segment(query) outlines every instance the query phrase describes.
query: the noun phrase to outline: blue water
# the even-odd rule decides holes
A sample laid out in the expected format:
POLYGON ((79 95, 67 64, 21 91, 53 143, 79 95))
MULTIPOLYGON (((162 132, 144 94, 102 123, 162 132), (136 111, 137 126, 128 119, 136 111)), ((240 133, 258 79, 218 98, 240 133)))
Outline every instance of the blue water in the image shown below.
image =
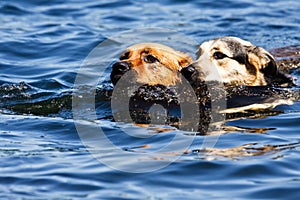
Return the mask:
MULTIPOLYGON (((223 133, 212 150, 204 152, 201 145, 205 139, 204 135, 193 137, 193 142, 188 151, 178 158, 182 153, 179 147, 171 152, 156 153, 160 148, 169 144, 176 134, 186 140, 191 137, 172 127, 139 127, 129 124, 117 124, 113 122, 109 104, 109 93, 104 92, 112 88, 108 80, 110 65, 126 45, 120 44, 120 49, 111 54, 106 67, 102 74, 104 82, 97 84, 97 120, 83 111, 81 121, 74 120, 72 110, 72 96, 78 71, 95 47, 108 40, 128 35, 128 31, 153 28, 172 31, 183 35, 193 41, 172 40, 174 48, 190 51, 195 50, 196 46, 185 46, 180 43, 197 44, 215 37, 227 35, 237 36, 268 49, 290 46, 300 46, 300 16, 300 1, 260 0, 241 0, 200 1, 192 0, 128 1, 116 0, 112 1, 44 0, 34 1, 0 0, 0 173, 0 199, 266 199, 299 199, 300 176, 299 139, 300 102, 296 100, 293 105, 280 105, 274 109, 274 113, 257 117, 236 119, 226 122, 227 126, 240 128, 223 133), (93 137, 87 132, 86 141, 82 140, 82 131, 78 129, 78 124, 87 127, 89 131, 102 129, 115 146, 119 147, 121 151, 105 147, 103 138, 93 144, 93 137), (122 128, 128 131, 142 137, 132 137, 122 132, 122 128), (88 146, 97 143, 99 149, 91 150, 88 146), (125 153, 138 154, 138 159, 129 157, 125 153), (159 132, 159 128, 170 128, 165 132, 159 132), (126 170, 117 170, 127 165, 126 170)), ((100 54, 108 55, 110 51, 100 46, 100 54)), ((150 35, 149 40, 161 36, 150 35)), ((295 92, 299 92, 299 86, 294 86, 295 92)), ((299 71, 293 74, 299 77, 299 71)), ((174 144, 180 146, 180 141, 174 144)))

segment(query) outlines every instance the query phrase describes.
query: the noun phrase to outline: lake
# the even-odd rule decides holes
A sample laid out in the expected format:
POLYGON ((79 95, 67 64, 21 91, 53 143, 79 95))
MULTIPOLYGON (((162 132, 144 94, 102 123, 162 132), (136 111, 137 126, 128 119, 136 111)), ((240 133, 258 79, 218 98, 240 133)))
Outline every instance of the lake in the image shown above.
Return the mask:
MULTIPOLYGON (((300 123, 300 99, 294 99, 292 103, 280 104, 266 113, 249 117, 239 117, 224 121, 227 130, 221 135, 212 134, 205 136, 168 125, 135 125, 131 123, 116 122, 111 108, 112 85, 109 80, 112 63, 116 61, 124 49, 131 44, 141 42, 160 42, 194 55, 199 44, 209 39, 227 35, 240 37, 268 50, 276 48, 300 45, 300 1, 260 0, 221 0, 217 1, 195 0, 126 1, 120 0, 83 1, 75 0, 29 0, 25 1, 9 0, 1 0, 0 5, 0 170, 0 199, 7 199, 267 199, 300 199, 300 141, 299 137, 300 123)), ((288 89, 291 93, 299 93, 300 71, 294 69, 293 74, 297 79, 298 86, 288 89)), ((126 108, 118 104, 117 109, 126 108)))

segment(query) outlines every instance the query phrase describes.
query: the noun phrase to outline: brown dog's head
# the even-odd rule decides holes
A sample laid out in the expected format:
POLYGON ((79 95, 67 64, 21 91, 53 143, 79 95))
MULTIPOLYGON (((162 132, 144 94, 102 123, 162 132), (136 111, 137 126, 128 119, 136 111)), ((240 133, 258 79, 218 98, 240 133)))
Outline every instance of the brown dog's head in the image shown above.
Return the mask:
POLYGON ((120 56, 120 61, 115 63, 112 68, 112 71, 110 77, 113 84, 116 85, 117 81, 128 71, 131 70, 135 71, 135 78, 138 83, 153 85, 161 84, 166 86, 173 85, 181 81, 180 78, 179 73, 182 68, 188 65, 192 62, 192 58, 186 53, 180 52, 173 49, 167 46, 161 44, 153 43, 141 43, 130 46, 126 49, 124 53, 120 56))
POLYGON ((191 79, 191 76, 194 75, 194 71, 197 71, 199 78, 206 81, 220 81, 226 84, 231 85, 261 86, 275 84, 280 84, 291 83, 293 82, 292 78, 278 70, 276 63, 272 55, 264 49, 260 47, 252 45, 251 43, 236 37, 223 37, 207 41, 201 44, 197 53, 197 60, 193 64, 182 70, 182 74, 188 79, 191 79))

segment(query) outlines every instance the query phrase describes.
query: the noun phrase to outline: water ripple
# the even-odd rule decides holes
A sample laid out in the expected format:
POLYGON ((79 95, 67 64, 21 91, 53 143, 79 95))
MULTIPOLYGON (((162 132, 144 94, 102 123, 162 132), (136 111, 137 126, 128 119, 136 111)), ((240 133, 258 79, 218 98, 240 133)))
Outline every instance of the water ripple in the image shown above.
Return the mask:
MULTIPOLYGON (((225 122, 226 130, 213 149, 202 149, 201 145, 205 137, 198 135, 188 150, 175 162, 163 169, 146 174, 131 174, 114 170, 102 164, 92 157, 80 140, 72 116, 72 106, 73 84, 81 64, 91 50, 104 40, 127 30, 148 27, 157 27, 171 29, 194 38, 198 43, 218 36, 231 35, 241 37, 267 49, 290 46, 295 47, 299 46, 299 20, 299 1, 254 1, 250 0, 234 1, 229 0, 211 1, 180 0, 140 1, 110 0, 85 2, 76 0, 29 0, 25 1, 1 0, 0 5, 0 127, 0 192, 0 199, 38 199, 43 198, 56 199, 97 199, 101 198, 122 199, 196 199, 203 197, 213 199, 260 199, 264 198, 295 199, 299 196, 299 120, 300 104, 298 99, 291 105, 281 105, 269 112, 257 114, 252 118, 243 116, 225 122)), ((96 87, 96 112, 98 119, 86 122, 105 130, 109 139, 126 152, 137 153, 153 153, 170 142, 175 134, 184 134, 174 127, 164 126, 137 126, 133 124, 127 124, 122 127, 141 135, 152 136, 146 139, 134 138, 121 131, 121 125, 114 122, 110 108, 110 96, 113 88, 108 81, 96 87)), ((137 169, 142 166, 140 162, 163 162, 182 152, 169 152, 134 163, 137 169)), ((108 152, 112 159, 128 162, 122 155, 108 152)), ((299 90, 299 86, 289 90, 296 94, 299 90)), ((182 43, 178 43, 176 47, 184 49, 182 43)), ((83 86, 86 93, 92 89, 83 86)), ((299 77, 299 70, 292 73, 299 77)), ((284 55, 277 59, 286 59, 284 55)), ((109 75, 109 67, 105 75, 109 75)), ((85 118, 87 113, 81 113, 85 118)))

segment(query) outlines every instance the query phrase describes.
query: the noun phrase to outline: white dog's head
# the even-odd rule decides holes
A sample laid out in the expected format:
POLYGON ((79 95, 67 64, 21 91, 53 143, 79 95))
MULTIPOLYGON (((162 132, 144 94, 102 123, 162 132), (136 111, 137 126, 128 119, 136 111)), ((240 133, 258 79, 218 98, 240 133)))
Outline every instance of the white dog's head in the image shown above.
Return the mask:
POLYGON ((291 83, 293 82, 292 78, 278 70, 276 63, 272 55, 263 48, 253 45, 249 42, 236 37, 223 37, 210 40, 203 43, 200 46, 197 53, 197 60, 192 64, 182 70, 182 74, 189 80, 193 79, 194 82, 195 79, 207 81, 219 81, 229 85, 263 86, 267 85, 291 83))

